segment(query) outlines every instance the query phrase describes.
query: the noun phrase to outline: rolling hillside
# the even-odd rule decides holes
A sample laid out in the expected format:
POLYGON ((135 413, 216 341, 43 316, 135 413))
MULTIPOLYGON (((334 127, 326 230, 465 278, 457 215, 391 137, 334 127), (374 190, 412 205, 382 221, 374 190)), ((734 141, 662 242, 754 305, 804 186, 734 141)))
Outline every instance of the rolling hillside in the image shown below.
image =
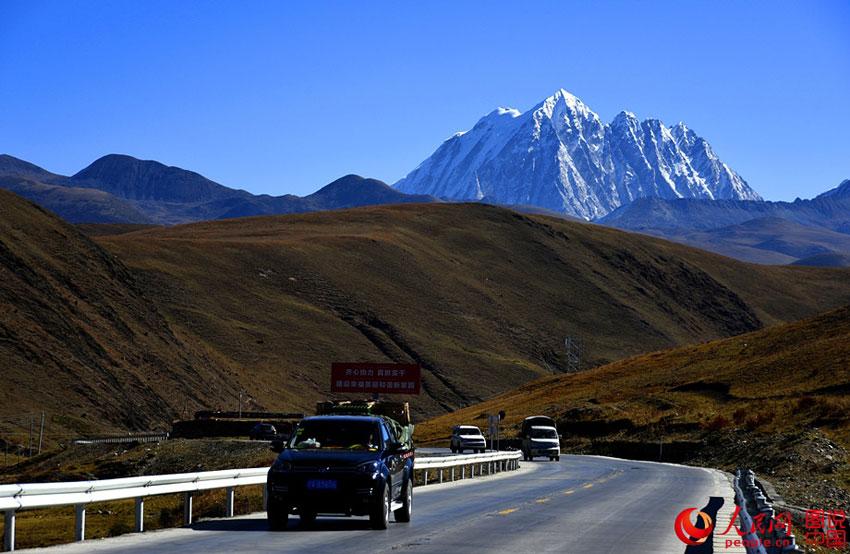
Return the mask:
POLYGON ((850 303, 850 280, 845 270, 754 266, 641 235, 478 204, 416 204, 210 222, 173 227, 111 228, 91 239, 26 201, 4 192, 0 238, 4 246, 0 354, 7 386, 0 407, 0 419, 43 409, 52 417, 50 429, 71 433, 89 429, 146 428, 167 423, 173 416, 202 407, 236 407, 238 390, 245 389, 248 408, 311 410, 315 401, 326 396, 330 362, 346 360, 416 360, 424 367, 424 395, 412 401, 419 418, 474 403, 567 367, 562 343, 567 335, 583 339, 585 368, 651 350, 733 335, 850 303))
POLYGON ((797 322, 780 325, 736 337, 637 356, 577 374, 543 378, 492 399, 416 426, 419 444, 446 444, 453 424, 474 422, 485 427, 486 414, 506 410, 505 436, 514 436, 524 416, 544 413, 556 419, 566 451, 612 455, 620 457, 683 462, 733 471, 739 467, 752 467, 761 478, 769 480, 787 504, 803 507, 850 510, 850 306, 797 322))
POLYGON ((666 439, 693 437, 706 430, 714 430, 738 425, 754 431, 793 431, 817 425, 829 430, 846 445, 850 444, 850 305, 808 319, 772 327, 735 337, 632 357, 578 374, 546 377, 460 411, 433 419, 416 428, 421 441, 447 437, 454 422, 475 420, 482 414, 505 410, 508 433, 513 435, 525 415, 540 413, 554 417, 568 438, 657 438, 661 431, 666 439))
POLYGON ((585 367, 646 351, 747 332, 768 324, 792 320, 850 301, 848 273, 838 270, 752 266, 659 240, 600 227, 539 216, 528 216, 486 205, 429 205, 381 207, 293 216, 209 222, 98 238, 100 243, 143 277, 147 291, 173 324, 215 353, 215 358, 240 370, 259 404, 284 408, 288 401, 306 409, 326 391, 330 362, 348 360, 416 360, 425 368, 424 396, 413 402, 420 415, 433 414, 475 402, 543 375, 566 369, 563 341, 569 335, 585 341, 585 367))
POLYGON ((0 190, 0 373, 3 385, 0 389, 0 431, 3 439, 20 443, 23 428, 29 415, 43 410, 48 413, 47 432, 66 441, 68 433, 154 427, 165 422, 187 402, 216 404, 230 398, 230 391, 239 385, 192 345, 185 342, 143 293, 133 272, 82 234, 53 215, 11 193, 0 190))

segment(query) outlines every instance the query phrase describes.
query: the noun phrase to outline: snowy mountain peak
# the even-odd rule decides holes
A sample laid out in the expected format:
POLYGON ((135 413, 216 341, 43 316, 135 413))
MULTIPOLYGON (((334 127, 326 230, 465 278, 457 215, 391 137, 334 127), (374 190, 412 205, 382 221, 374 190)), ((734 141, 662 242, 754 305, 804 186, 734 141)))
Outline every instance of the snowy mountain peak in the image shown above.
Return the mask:
POLYGON ((559 89, 552 95, 541 102, 539 106, 544 106, 550 109, 559 103, 561 103, 565 106, 574 111, 589 111, 589 108, 578 98, 564 89, 559 89))
POLYGON ((670 128, 657 118, 641 121, 631 112, 622 111, 607 125, 581 100, 564 89, 560 89, 525 113, 509 108, 499 108, 478 121, 470 131, 452 136, 414 170, 394 185, 399 191, 431 195, 454 200, 487 200, 495 203, 533 205, 588 219, 598 218, 640 197, 728 199, 761 199, 741 177, 719 159, 708 143, 682 123, 670 128))
POLYGON ((637 117, 634 113, 629 111, 623 110, 617 114, 611 124, 618 122, 622 123, 632 121, 638 121, 637 117))
POLYGON ((513 118, 518 117, 523 113, 514 108, 499 107, 495 110, 489 115, 497 114, 495 115, 503 116, 507 115, 513 118))
POLYGON ((556 119, 561 118, 567 121, 575 121, 589 118, 598 120, 598 116, 586 105, 578 98, 564 89, 560 89, 538 104, 532 111, 538 115, 542 114, 549 119, 556 119))

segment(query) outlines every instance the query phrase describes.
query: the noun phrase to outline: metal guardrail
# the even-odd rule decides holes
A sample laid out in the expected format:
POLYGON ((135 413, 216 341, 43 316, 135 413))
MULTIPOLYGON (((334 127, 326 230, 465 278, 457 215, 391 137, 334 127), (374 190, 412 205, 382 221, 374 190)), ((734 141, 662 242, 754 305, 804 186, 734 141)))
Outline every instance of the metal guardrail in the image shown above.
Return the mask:
POLYGON ((184 506, 184 522, 190 525, 192 521, 192 494, 199 491, 222 488, 226 488, 226 517, 233 517, 235 492, 234 487, 265 484, 268 471, 267 467, 257 468, 175 474, 76 482, 0 485, 0 509, 5 515, 3 550, 12 552, 15 547, 15 519, 17 510, 72 505, 76 506, 75 541, 85 540, 86 507, 88 503, 132 499, 136 501, 134 531, 144 532, 144 499, 149 496, 182 493, 186 495, 184 506))
MULTIPOLYGON (((184 511, 184 525, 192 524, 192 494, 200 491, 223 488, 226 492, 225 517, 234 516, 235 487, 251 485, 265 485, 269 467, 255 468, 174 474, 73 482, 0 485, 0 509, 5 515, 3 550, 12 552, 15 547, 15 520, 17 510, 72 505, 76 506, 75 541, 85 540, 86 507, 89 503, 136 499, 134 532, 144 532, 144 498, 151 496, 169 494, 185 494, 184 511)), ((466 468, 470 467, 470 476, 481 475, 517 469, 521 453, 517 451, 504 452, 492 452, 474 455, 457 455, 421 458, 414 461, 414 471, 424 472, 425 485, 430 471, 438 472, 438 482, 443 482, 443 472, 449 470, 451 479, 455 481, 455 469, 461 467, 461 478, 466 478, 466 468)))
POLYGON ((436 456, 417 459, 414 464, 414 472, 422 472, 424 480, 422 484, 427 485, 429 474, 432 470, 436 482, 440 483, 444 482, 444 472, 448 471, 450 481, 456 480, 458 467, 460 471, 460 479, 466 478, 466 467, 470 468, 470 477, 474 477, 477 467, 479 476, 517 469, 522 455, 521 451, 502 451, 500 452, 488 452, 480 454, 441 456, 436 456))
POLYGON ((736 504, 741 508, 739 516, 742 529, 748 531, 742 538, 746 539, 749 546, 745 547, 748 554, 766 554, 765 550, 758 536, 752 531, 754 528, 753 521, 748 508, 747 499, 742 489, 741 476, 740 470, 737 470, 733 482, 733 486, 735 493, 736 504))
POLYGON ((132 433, 124 435, 105 436, 101 437, 83 438, 78 438, 71 440, 72 444, 80 445, 99 444, 116 444, 141 443, 160 442, 169 438, 169 433, 164 432, 158 433, 132 433))
POLYGON ((741 522, 750 533, 746 537, 756 544, 756 547, 747 547, 748 553, 757 554, 791 554, 804 552, 797 546, 794 534, 782 524, 775 525, 774 519, 776 515, 772 502, 767 497, 757 482, 754 471, 738 469, 735 474, 734 485, 737 503, 741 508, 741 522), (760 529, 753 525, 753 518, 751 514, 759 515, 763 521, 760 529))

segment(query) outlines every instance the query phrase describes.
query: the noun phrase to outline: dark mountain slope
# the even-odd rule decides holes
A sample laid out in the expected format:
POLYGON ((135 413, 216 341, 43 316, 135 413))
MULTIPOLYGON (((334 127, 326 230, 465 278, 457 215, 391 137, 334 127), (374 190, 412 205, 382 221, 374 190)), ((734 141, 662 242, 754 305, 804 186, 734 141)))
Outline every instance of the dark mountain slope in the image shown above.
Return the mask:
POLYGON ((850 255, 847 239, 850 231, 850 181, 845 181, 840 186, 813 199, 791 202, 764 202, 723 200, 713 201, 689 199, 668 200, 644 198, 616 210, 598 221, 603 225, 650 234, 699 247, 748 261, 760 263, 790 263, 799 258, 817 254, 835 253, 841 255, 850 255))
POLYGON ((817 267, 850 267, 850 255, 831 253, 821 253, 802 258, 792 263, 795 265, 817 267))
POLYGON ((150 219, 129 202, 99 190, 58 185, 35 181, 22 177, 12 177, 0 176, 0 189, 11 191, 51 211, 69 223, 130 223, 137 224, 150 223, 150 219))
POLYGON ((431 196, 403 194, 377 180, 348 174, 306 197, 257 195, 223 186, 194 172, 148 160, 140 160, 127 155, 110 154, 97 160, 71 178, 53 174, 34 165, 9 156, 0 156, 0 188, 11 190, 28 198, 74 223, 142 223, 171 224, 262 215, 274 215, 340 209, 367 205, 437 201, 431 196))
POLYGON ((127 155, 110 154, 97 160, 70 178, 74 185, 98 189, 128 200, 183 203, 201 203, 225 198, 249 196, 247 192, 229 188, 214 182, 194 172, 148 160, 140 160, 127 155))
POLYGON ((395 204, 418 202, 423 203, 436 201, 434 197, 426 195, 405 194, 397 191, 382 181, 366 178, 356 175, 347 175, 332 182, 314 193, 303 198, 305 205, 317 211, 322 210, 358 207, 372 205, 395 204))
POLYGON ((9 190, 32 201, 56 214, 70 223, 146 223, 151 221, 129 202, 106 192, 72 186, 67 177, 52 173, 28 162, 6 155, 0 155, 0 189, 9 190))
POLYGON ((33 164, 6 154, 0 154, 0 175, 5 176, 15 176, 34 181, 48 182, 54 179, 62 179, 63 177, 47 171, 40 167, 33 164))
POLYGON ((312 402, 326 395, 330 362, 348 360, 416 360, 425 368, 425 394, 413 401, 418 414, 432 414, 482 399, 533 378, 565 369, 564 337, 584 339, 587 366, 654 349, 742 333, 769 324, 794 319, 850 301, 850 279, 845 271, 802 268, 753 266, 664 241, 592 225, 524 214, 481 204, 430 204, 411 206, 389 206, 278 217, 249 218, 140 231, 96 240, 145 277, 146 290, 172 322, 252 383, 249 392, 267 407, 311 409, 312 402))
POLYGON ((838 252, 850 252, 850 235, 819 227, 807 226, 785 219, 774 217, 761 217, 739 224, 702 231, 677 231, 644 230, 643 232, 725 255, 758 263, 773 264, 786 264, 795 262, 797 259, 821 254, 834 254, 838 252))
POLYGON ((0 374, 4 377, 0 394, 0 426, 5 438, 23 429, 14 427, 22 414, 47 412, 46 431, 54 437, 93 430, 140 429, 162 426, 186 406, 215 405, 227 401, 240 384, 226 373, 226 368, 180 337, 141 289, 136 275, 109 253, 55 216, 8 191, 0 191, 0 374))

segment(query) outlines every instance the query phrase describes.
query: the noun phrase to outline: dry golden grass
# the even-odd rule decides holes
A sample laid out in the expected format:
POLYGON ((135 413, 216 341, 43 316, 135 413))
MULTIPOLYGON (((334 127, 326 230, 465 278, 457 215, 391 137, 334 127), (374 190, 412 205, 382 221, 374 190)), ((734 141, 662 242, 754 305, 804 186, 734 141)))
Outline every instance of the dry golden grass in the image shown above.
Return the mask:
POLYGON ((821 427, 846 447, 850 444, 850 308, 846 307, 805 320, 777 326, 731 338, 637 356, 578 374, 544 378, 479 404, 431 420, 417 427, 419 443, 440 442, 449 434, 451 426, 459 422, 475 420, 485 413, 507 412, 506 427, 514 431, 525 416, 540 413, 551 415, 580 434, 583 427, 620 421, 628 422, 626 429, 601 434, 609 436, 664 432, 667 437, 693 437, 701 432, 736 427, 768 432, 791 431, 809 427, 821 427))

